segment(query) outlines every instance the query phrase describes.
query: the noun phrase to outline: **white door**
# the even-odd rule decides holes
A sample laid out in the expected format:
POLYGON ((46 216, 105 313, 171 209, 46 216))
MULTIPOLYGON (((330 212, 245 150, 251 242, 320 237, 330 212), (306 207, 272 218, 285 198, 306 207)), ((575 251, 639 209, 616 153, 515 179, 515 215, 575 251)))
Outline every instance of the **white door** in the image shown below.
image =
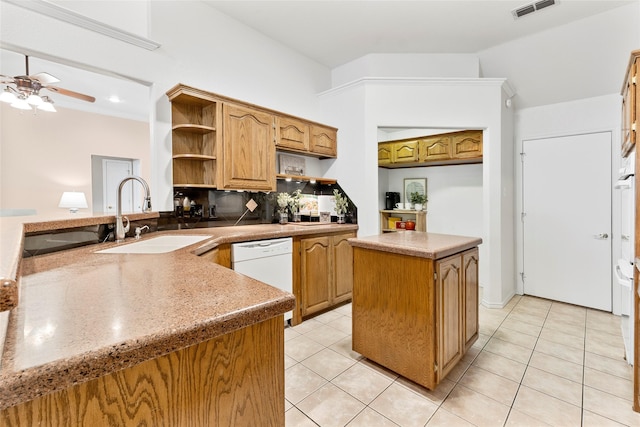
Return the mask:
POLYGON ((612 309, 611 248, 611 134, 607 132, 523 141, 523 260, 524 272, 523 289, 526 294, 608 311, 612 309))
MULTIPOLYGON (((103 186, 104 212, 115 214, 116 210, 117 189, 121 180, 127 176, 132 174, 132 162, 124 160, 103 159, 103 186)), ((132 181, 128 181, 123 187, 122 196, 122 212, 125 213, 133 212, 132 187, 132 181)))

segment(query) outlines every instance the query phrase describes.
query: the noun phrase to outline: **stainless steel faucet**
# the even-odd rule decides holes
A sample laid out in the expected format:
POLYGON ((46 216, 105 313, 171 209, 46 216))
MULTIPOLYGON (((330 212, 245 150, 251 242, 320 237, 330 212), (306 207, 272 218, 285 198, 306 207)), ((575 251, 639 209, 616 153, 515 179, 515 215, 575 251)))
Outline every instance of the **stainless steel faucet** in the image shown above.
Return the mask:
POLYGON ((130 226, 129 218, 125 217, 127 223, 126 228, 123 223, 122 210, 122 204, 121 200, 122 196, 122 189, 125 183, 130 180, 135 180, 141 183, 145 191, 145 199, 142 208, 143 212, 151 212, 151 200, 149 187, 145 180, 138 176, 131 175, 124 178, 120 183, 117 190, 116 218, 115 237, 116 242, 120 242, 124 240, 126 234, 129 230, 130 226))

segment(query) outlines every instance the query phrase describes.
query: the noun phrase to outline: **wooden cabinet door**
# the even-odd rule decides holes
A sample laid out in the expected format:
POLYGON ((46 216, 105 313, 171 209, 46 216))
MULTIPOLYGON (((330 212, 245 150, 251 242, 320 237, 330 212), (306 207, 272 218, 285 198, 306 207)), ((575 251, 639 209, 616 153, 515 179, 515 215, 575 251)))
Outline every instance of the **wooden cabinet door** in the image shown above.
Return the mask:
POLYGON ((435 136, 421 139, 419 145, 419 162, 439 161, 451 159, 451 138, 448 136, 435 136))
POLYGON ((393 143, 378 143, 378 165, 387 165, 392 163, 392 157, 393 143))
POLYGON ((294 118, 286 117, 276 117, 276 147, 283 149, 292 149, 298 151, 306 152, 309 148, 310 132, 308 124, 294 118))
POLYGON ((437 273, 436 286, 436 312, 438 352, 437 357, 438 373, 437 371, 438 382, 442 380, 462 357, 464 351, 462 339, 463 335, 463 312, 464 308, 463 291, 461 284, 461 256, 459 254, 437 261, 435 268, 437 273))
POLYGON ((413 163, 418 161, 418 141, 415 140, 411 141, 402 141, 394 143, 392 150, 392 162, 397 164, 400 163, 413 163))
POLYGON ((482 151, 483 147, 482 140, 482 131, 467 131, 453 135, 451 144, 452 154, 452 158, 457 159, 465 159, 482 158, 482 151))
POLYGON ((465 353, 469 349, 478 338, 479 328, 479 297, 478 293, 479 279, 479 256, 478 249, 474 248, 462 254, 462 283, 464 290, 464 338, 463 338, 465 353))
POLYGON ((355 237, 355 233, 349 233, 332 236, 332 274, 333 278, 332 291, 332 304, 336 304, 347 300, 352 297, 353 285, 353 250, 347 239, 355 237))
POLYGON ((301 310, 303 316, 328 308, 331 302, 330 299, 331 268, 330 259, 330 238, 328 236, 314 238, 302 239, 300 249, 301 253, 300 266, 301 310))
POLYGON ((335 129, 313 124, 315 125, 311 125, 311 130, 309 150, 312 153, 320 155, 323 157, 337 157, 337 130, 335 129))
POLYGON ((274 117, 270 114, 256 110, 232 104, 224 104, 223 109, 224 130, 222 156, 222 177, 219 189, 237 189, 275 191, 276 186, 274 127, 274 117))
POLYGON ((634 147, 636 142, 636 130, 633 128, 638 116, 639 110, 637 99, 637 77, 638 59, 630 63, 626 80, 622 94, 623 98, 622 103, 622 156, 627 157, 634 147))

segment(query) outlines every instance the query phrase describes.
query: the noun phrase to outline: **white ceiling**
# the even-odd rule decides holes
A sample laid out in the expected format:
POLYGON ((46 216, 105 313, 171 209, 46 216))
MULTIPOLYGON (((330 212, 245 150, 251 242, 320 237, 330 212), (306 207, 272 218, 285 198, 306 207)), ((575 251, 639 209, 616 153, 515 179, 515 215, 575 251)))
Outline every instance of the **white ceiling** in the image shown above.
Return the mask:
MULTIPOLYGON (((29 75, 45 72, 60 80, 50 85, 96 97, 95 103, 90 103, 43 89, 39 94, 49 96, 57 106, 101 114, 105 114, 142 121, 148 121, 149 87, 143 83, 133 81, 124 77, 118 77, 106 74, 104 70, 91 70, 87 67, 79 64, 69 64, 68 61, 35 52, 29 52, 29 75), (112 96, 118 96, 121 102, 114 104, 108 99, 112 96)), ((26 75, 25 55, 6 49, 0 49, 0 74, 11 77, 26 75)), ((51 114, 45 112, 37 114, 51 114)))
MULTIPOLYGON (((476 53, 488 48, 634 2, 639 0, 557 0, 557 4, 517 20, 513 18, 512 10, 531 2, 506 0, 496 1, 473 0, 461 1, 403 1, 397 0, 375 1, 302 0, 294 1, 228 1, 202 0, 211 7, 331 69, 371 53, 476 53)), ((95 105, 51 92, 55 105, 146 121, 148 117, 148 83, 131 81, 124 76, 107 75, 103 71, 51 57, 39 52, 26 52, 30 55, 30 73, 47 72, 61 80, 54 85, 96 97, 95 105), (107 99, 112 95, 118 95, 124 102, 112 105, 107 99)), ((0 50, 0 75, 15 76, 25 74, 24 56, 14 51, 10 45, 0 50)))
POLYGON ((336 67, 370 53, 475 53, 532 34, 632 3, 638 0, 556 0, 556 4, 515 20, 511 11, 534 1, 532 0, 515 0, 485 1, 481 0, 413 1, 390 0, 384 1, 344 1, 330 0, 300 1, 228 1, 202 0, 207 4, 275 40, 330 68, 336 67))

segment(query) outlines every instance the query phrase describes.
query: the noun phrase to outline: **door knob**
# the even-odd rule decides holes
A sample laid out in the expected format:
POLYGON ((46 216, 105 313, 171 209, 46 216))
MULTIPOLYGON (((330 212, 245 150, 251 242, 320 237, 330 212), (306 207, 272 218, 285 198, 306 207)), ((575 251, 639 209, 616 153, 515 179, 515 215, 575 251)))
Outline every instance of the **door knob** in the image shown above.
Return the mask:
POLYGON ((602 234, 594 235, 594 238, 602 240, 606 240, 609 237, 607 233, 600 233, 602 234))

